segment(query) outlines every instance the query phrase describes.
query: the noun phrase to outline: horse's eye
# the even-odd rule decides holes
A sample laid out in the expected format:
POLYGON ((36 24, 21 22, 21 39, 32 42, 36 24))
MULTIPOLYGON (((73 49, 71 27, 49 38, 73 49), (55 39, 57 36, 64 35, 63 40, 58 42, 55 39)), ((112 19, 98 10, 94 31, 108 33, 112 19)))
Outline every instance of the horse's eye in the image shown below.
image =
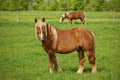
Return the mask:
POLYGON ((40 30, 40 29, 37 25, 36 29, 40 30))
POLYGON ((38 34, 42 31, 40 31, 40 27, 36 27, 37 34, 38 34))

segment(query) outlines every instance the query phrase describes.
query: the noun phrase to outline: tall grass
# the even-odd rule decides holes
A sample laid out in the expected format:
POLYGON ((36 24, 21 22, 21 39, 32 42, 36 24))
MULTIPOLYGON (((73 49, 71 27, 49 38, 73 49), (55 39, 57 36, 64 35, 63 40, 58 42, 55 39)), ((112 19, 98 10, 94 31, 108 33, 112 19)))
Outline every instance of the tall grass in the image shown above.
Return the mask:
POLYGON ((60 24, 59 21, 59 17, 65 12, 45 11, 40 12, 42 11, 35 12, 31 11, 32 12, 19 12, 20 21, 16 23, 16 12, 0 12, 0 80, 94 80, 119 80, 120 78, 120 61, 119 63, 120 57, 120 27, 120 13, 115 13, 116 15, 115 20, 113 23, 112 17, 112 13, 110 12, 86 12, 86 15, 88 23, 89 24, 85 25, 79 23, 80 21, 78 20, 74 21, 72 25, 68 23, 66 19, 64 23, 60 24), (60 29, 67 29, 75 27, 83 27, 95 33, 96 39, 96 61, 98 73, 94 74, 91 73, 91 67, 87 59, 87 54, 86 56, 86 60, 84 73, 82 74, 77 74, 76 72, 78 68, 79 64, 79 61, 77 56, 77 52, 72 52, 74 53, 64 55, 56 54, 59 63, 62 68, 63 68, 64 72, 60 73, 56 73, 58 72, 56 71, 52 74, 49 73, 48 64, 48 57, 45 51, 42 49, 41 44, 35 37, 34 32, 34 18, 36 17, 40 19, 44 16, 45 17, 47 22, 54 26, 55 26, 60 29))

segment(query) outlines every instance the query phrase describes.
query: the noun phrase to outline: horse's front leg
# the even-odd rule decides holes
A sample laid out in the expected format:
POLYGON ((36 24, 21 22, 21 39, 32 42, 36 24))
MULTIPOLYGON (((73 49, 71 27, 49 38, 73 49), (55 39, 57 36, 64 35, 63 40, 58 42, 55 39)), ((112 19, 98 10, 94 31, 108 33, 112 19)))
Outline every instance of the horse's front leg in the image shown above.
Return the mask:
POLYGON ((85 58, 84 57, 84 51, 82 50, 81 49, 78 53, 79 61, 80 63, 79 68, 77 72, 78 73, 83 73, 84 67, 85 58))
POLYGON ((80 18, 80 21, 83 23, 81 24, 85 24, 85 19, 84 18, 80 18))
POLYGON ((72 19, 69 19, 69 23, 72 24, 72 19))
POLYGON ((62 72, 63 71, 59 65, 56 58, 55 54, 49 54, 49 67, 50 73, 53 73, 54 66, 54 64, 58 72, 62 72))
POLYGON ((48 61, 49 68, 49 72, 52 73, 53 73, 54 65, 53 67, 52 55, 49 55, 49 63, 48 61))

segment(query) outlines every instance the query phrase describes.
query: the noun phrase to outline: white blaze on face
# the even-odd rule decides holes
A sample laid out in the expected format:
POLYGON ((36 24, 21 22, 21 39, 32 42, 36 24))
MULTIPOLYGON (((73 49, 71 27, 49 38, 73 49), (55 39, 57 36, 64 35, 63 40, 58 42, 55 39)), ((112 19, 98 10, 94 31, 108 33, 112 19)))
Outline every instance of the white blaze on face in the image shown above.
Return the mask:
POLYGON ((43 39, 43 33, 41 25, 40 28, 41 34, 40 32, 39 37, 42 41, 43 39))
POLYGON ((36 35, 38 39, 42 40, 43 39, 42 27, 39 25, 39 23, 36 23, 35 27, 36 26, 35 32, 36 32, 36 35), (39 32, 37 33, 37 32, 39 32), (37 27, 38 27, 38 28, 37 27), (37 30, 38 29, 38 30, 37 30))

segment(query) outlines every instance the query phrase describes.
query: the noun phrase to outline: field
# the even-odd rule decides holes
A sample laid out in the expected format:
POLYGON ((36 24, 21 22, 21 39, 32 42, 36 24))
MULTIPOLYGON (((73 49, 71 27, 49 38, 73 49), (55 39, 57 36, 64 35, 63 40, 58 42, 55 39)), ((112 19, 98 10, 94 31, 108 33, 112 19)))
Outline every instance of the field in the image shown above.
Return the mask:
POLYGON ((31 11, 27 12, 25 11, 19 12, 19 22, 16 21, 16 12, 7 12, 1 11, 0 14, 0 80, 119 80, 120 78, 120 26, 120 12, 113 12, 115 13, 109 12, 86 12, 86 17, 88 24, 84 25, 82 23, 81 25, 79 20, 74 21, 72 25, 68 23, 68 20, 65 20, 61 25, 59 22, 59 17, 65 12, 63 11, 31 11), (87 55, 84 56, 86 56, 85 69, 83 74, 77 74, 76 72, 78 68, 79 64, 78 58, 77 56, 77 52, 72 52, 74 53, 64 55, 56 54, 58 61, 64 72, 58 74, 55 70, 53 74, 49 74, 48 63, 48 57, 46 53, 42 48, 40 42, 36 39, 34 29, 34 18, 42 19, 40 18, 45 17, 47 22, 54 26, 55 26, 60 29, 67 29, 75 27, 82 27, 94 32, 94 33, 96 37, 96 59, 97 71, 99 71, 95 74, 91 74, 91 67, 87 59, 87 55))

